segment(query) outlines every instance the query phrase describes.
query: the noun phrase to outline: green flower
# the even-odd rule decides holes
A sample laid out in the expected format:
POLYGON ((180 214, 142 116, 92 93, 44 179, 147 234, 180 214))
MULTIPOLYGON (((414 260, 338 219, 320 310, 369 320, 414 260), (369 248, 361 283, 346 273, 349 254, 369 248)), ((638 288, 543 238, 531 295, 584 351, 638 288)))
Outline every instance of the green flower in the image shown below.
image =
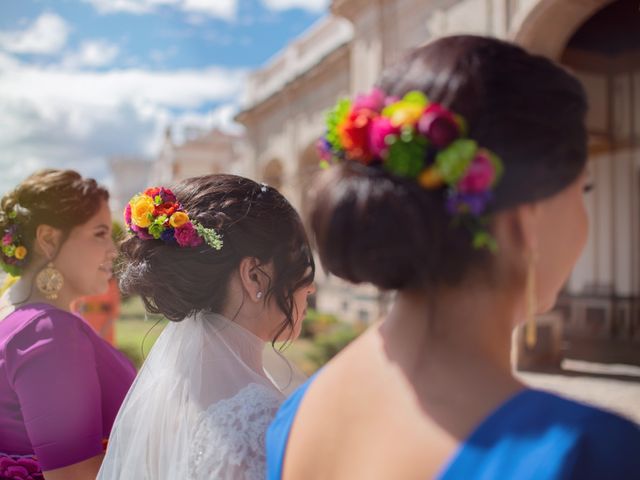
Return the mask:
POLYGON ((456 184, 464 175, 471 163, 477 151, 478 147, 475 141, 468 139, 459 139, 450 144, 447 148, 437 153, 435 161, 439 171, 447 184, 451 186, 456 184))
POLYGON ((473 245, 474 249, 480 249, 487 248, 490 252, 495 253, 498 251, 498 245, 494 237, 489 233, 485 230, 477 230, 473 235, 473 245))
POLYGON ((155 240, 156 239, 160 239, 160 238, 162 234, 165 230, 165 228, 162 223, 155 222, 149 226, 148 230, 149 234, 153 236, 155 240))
POLYGON ((13 257, 15 254, 15 249, 16 249, 15 245, 11 244, 1 247, 4 254, 8 257, 13 257))
POLYGON ((338 131, 338 127, 347 117, 350 111, 352 103, 350 99, 341 99, 329 113, 326 118, 326 124, 327 130, 326 139, 329 143, 334 151, 340 150, 343 148, 338 131))
POLYGON ((424 167, 424 159, 426 155, 427 143, 426 139, 419 135, 414 135, 413 131, 404 130, 400 137, 394 136, 390 139, 388 152, 386 160, 384 164, 384 168, 391 173, 398 176, 408 178, 416 178, 420 173, 424 167))

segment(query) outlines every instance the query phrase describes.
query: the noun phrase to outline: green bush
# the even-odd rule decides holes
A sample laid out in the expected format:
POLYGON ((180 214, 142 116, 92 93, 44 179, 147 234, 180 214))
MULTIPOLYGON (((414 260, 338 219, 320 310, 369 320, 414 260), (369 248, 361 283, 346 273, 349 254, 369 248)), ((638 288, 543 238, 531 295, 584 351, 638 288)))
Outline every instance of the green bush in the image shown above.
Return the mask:
POLYGON ((343 323, 333 328, 331 331, 317 335, 314 341, 314 349, 307 354, 309 359, 319 368, 325 364, 356 338, 361 332, 349 324, 343 323))
POLYGON ((340 322, 334 315, 322 313, 310 308, 307 312, 307 314, 302 324, 300 337, 312 339, 319 335, 327 333, 336 325, 340 322))

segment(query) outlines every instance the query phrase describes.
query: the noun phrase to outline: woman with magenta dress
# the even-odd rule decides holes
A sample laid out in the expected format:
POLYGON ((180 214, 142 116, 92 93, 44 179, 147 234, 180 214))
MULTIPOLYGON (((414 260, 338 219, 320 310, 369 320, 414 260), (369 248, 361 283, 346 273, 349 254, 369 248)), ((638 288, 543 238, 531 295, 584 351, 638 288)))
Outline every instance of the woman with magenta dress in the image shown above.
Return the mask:
POLYGON ((20 479, 77 480, 94 479, 100 467, 113 421, 135 375, 135 368, 128 359, 96 334, 84 320, 70 312, 70 305, 79 297, 106 292, 116 251, 111 235, 111 217, 108 205, 108 192, 93 180, 83 178, 74 171, 46 170, 31 175, 0 201, 0 265, 11 275, 19 278, 0 298, 0 458, 0 478, 20 479))

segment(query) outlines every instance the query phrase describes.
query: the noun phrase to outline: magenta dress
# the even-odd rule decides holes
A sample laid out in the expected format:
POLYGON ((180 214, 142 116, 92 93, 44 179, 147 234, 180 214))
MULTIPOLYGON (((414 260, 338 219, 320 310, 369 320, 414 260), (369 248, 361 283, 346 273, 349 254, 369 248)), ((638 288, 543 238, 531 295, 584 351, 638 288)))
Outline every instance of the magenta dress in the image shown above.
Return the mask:
POLYGON ((102 453, 118 410, 136 374, 135 367, 126 357, 102 339, 80 317, 47 304, 39 303, 20 307, 0 321, 0 478, 42 478, 40 472, 56 469, 77 463, 102 453))

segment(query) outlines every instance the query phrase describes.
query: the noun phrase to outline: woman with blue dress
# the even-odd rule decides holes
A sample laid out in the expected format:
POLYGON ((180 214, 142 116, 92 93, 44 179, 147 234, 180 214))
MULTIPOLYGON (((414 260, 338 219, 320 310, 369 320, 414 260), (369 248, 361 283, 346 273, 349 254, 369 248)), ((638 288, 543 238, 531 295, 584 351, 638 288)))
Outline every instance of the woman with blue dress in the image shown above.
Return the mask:
POLYGON ((587 172, 586 95, 577 79, 554 63, 500 40, 473 36, 445 37, 415 50, 398 65, 388 70, 372 93, 341 102, 328 114, 326 134, 318 146, 328 167, 318 181, 311 221, 324 269, 353 283, 371 283, 382 289, 397 291, 387 318, 361 336, 289 398, 270 427, 267 438, 268 479, 590 479, 623 479, 640 477, 640 429, 633 423, 614 414, 526 386, 513 375, 510 360, 512 330, 521 323, 531 326, 535 315, 550 310, 585 245, 588 227, 583 195, 589 188, 587 172))

